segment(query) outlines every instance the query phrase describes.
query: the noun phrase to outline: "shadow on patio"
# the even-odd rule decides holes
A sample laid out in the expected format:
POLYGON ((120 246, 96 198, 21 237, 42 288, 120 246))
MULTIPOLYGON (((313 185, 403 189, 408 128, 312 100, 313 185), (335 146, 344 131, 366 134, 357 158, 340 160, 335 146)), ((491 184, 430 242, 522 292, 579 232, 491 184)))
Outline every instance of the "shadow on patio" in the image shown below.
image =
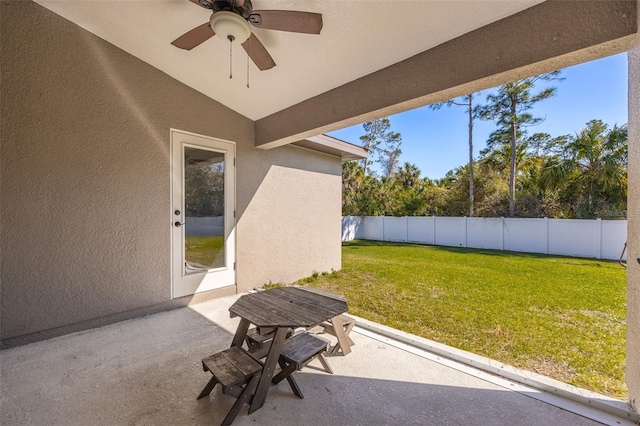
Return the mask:
MULTIPOLYGON (((229 319, 228 309, 237 295, 7 350, 0 352, 2 373, 1 424, 62 424, 67 425, 114 424, 219 424, 235 400, 221 394, 219 386, 208 398, 197 401, 196 397, 210 376, 202 371, 200 359, 229 346, 239 319, 229 319)), ((329 375, 315 368, 317 360, 296 376, 306 399, 295 398, 285 381, 271 388, 263 408, 249 416, 245 405, 233 424, 295 425, 316 423, 358 425, 399 424, 441 425, 458 424, 513 425, 543 424, 590 425, 595 422, 357 333, 351 333, 356 345, 350 355, 328 358, 336 374, 329 375)))

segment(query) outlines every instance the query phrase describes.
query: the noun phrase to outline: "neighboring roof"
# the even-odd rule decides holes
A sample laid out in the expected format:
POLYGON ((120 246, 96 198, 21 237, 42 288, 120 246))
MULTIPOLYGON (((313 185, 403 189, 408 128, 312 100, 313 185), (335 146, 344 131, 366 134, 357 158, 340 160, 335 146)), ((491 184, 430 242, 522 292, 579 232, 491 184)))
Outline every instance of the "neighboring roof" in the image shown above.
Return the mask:
POLYGON ((320 135, 318 136, 310 137, 300 141, 292 143, 293 145, 336 156, 341 157, 343 161, 358 160, 367 158, 368 152, 362 147, 325 135, 320 135))

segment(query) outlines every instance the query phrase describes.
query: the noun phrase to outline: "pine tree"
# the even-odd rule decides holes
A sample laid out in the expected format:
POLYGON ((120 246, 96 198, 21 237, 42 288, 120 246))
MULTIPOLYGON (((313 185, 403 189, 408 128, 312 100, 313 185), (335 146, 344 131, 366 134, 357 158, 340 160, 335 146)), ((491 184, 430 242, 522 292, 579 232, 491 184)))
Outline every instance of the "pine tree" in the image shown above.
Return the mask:
POLYGON ((529 112, 536 103, 554 96, 556 87, 548 87, 537 93, 533 93, 534 86, 540 82, 547 82, 555 80, 561 80, 559 76, 560 71, 554 71, 500 86, 495 93, 488 95, 486 105, 479 107, 478 114, 481 119, 494 121, 499 127, 490 137, 489 144, 494 146, 500 145, 503 150, 509 152, 510 158, 509 189, 509 217, 515 217, 515 201, 517 166, 517 158, 518 146, 523 144, 526 128, 540 123, 545 119, 533 116, 529 112))

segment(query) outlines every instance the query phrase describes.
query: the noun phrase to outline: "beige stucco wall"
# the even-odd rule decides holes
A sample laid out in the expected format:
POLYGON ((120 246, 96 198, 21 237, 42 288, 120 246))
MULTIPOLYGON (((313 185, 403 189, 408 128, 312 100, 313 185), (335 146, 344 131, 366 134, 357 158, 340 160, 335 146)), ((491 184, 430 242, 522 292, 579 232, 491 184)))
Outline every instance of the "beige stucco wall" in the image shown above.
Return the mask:
POLYGON ((0 148, 0 237, 1 328, 2 342, 25 342, 94 326, 236 291, 235 286, 212 294, 171 302, 170 259, 170 127, 237 142, 238 274, 240 292, 270 279, 291 281, 313 271, 340 267, 340 159, 293 147, 266 152, 254 148, 254 123, 60 17, 32 2, 2 2, 0 8, 2 97, 1 102, 2 144, 0 148), (298 234, 306 238, 305 245, 289 240, 298 234), (273 223, 286 220, 286 227, 273 223))
POLYGON ((263 151, 242 145, 238 151, 238 172, 239 180, 237 205, 240 213, 237 224, 238 266, 238 285, 240 292, 261 285, 269 281, 286 283, 313 273, 340 269, 341 259, 341 163, 331 156, 292 146, 263 151), (266 210, 273 216, 274 220, 265 215, 266 210))
POLYGON ((629 128, 628 207, 628 251, 627 274, 627 346, 626 369, 626 381, 629 390, 630 402, 636 411, 640 411, 640 263, 635 259, 640 259, 640 35, 635 39, 635 46, 628 52, 629 70, 628 78, 629 84, 629 119, 628 124, 629 128))

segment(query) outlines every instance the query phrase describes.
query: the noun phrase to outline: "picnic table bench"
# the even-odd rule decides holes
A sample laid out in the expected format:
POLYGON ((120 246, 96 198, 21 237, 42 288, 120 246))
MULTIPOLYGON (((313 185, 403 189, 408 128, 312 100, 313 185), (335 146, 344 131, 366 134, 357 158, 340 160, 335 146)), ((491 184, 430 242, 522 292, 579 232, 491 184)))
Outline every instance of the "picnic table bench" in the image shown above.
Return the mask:
POLYGON ((217 383, 222 383, 224 392, 238 398, 225 420, 225 424, 231 423, 244 403, 250 404, 249 414, 262 407, 270 384, 286 379, 296 396, 304 398, 292 374, 317 357, 327 372, 333 373, 323 355, 329 343, 308 333, 297 334, 290 338, 291 330, 325 324, 331 324, 332 334, 336 336, 344 354, 348 353, 350 344, 347 332, 351 330, 349 323, 345 328, 343 315, 348 309, 346 298, 314 288, 282 287, 243 295, 229 308, 231 317, 241 317, 230 348, 203 360, 203 368, 214 375, 198 398, 208 395, 217 383), (281 372, 274 377, 276 364, 280 364, 281 372), (250 350, 246 352, 242 347, 245 340, 250 350), (251 324, 256 327, 250 330, 251 324))

